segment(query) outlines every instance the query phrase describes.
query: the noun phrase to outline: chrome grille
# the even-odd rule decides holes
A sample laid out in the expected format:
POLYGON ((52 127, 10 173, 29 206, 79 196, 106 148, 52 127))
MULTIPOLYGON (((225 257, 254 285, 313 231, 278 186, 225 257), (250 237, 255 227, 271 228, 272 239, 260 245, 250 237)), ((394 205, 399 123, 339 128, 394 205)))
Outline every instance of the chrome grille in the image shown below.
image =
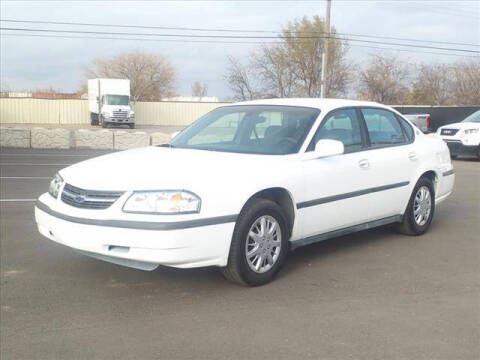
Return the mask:
POLYGON ((65 184, 64 188, 61 195, 61 198, 63 202, 69 205, 80 208, 93 209, 105 209, 111 206, 124 192, 103 191, 89 190, 80 189, 69 184, 65 184))
POLYGON ((460 130, 458 129, 450 129, 446 128, 441 130, 441 135, 452 136, 453 136, 460 130))
POLYGON ((126 110, 116 110, 118 111, 113 111, 112 115, 112 119, 117 121, 120 120, 120 121, 125 120, 128 118, 128 111, 126 110))

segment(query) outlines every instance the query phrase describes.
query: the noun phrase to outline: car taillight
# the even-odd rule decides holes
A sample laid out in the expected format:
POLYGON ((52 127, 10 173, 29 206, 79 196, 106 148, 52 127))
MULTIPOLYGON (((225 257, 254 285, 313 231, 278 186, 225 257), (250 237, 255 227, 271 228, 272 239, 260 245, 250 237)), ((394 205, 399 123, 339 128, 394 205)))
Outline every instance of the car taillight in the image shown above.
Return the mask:
POLYGON ((430 130, 431 130, 431 117, 429 116, 427 116, 426 121, 427 129, 430 130))

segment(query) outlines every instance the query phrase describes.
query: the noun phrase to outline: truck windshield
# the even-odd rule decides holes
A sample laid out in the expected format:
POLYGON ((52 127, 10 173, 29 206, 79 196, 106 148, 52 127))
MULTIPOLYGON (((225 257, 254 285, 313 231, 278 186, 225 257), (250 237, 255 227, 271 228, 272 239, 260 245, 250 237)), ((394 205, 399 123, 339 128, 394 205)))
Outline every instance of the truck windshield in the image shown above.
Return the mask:
POLYGON ((319 113, 318 109, 302 107, 263 105, 238 105, 218 108, 205 115, 183 131, 170 142, 171 147, 198 149, 215 151, 260 154, 289 154, 298 152, 319 113))
POLYGON ((124 106, 129 105, 129 96, 125 95, 106 95, 106 99, 105 104, 110 105, 122 105, 124 106))

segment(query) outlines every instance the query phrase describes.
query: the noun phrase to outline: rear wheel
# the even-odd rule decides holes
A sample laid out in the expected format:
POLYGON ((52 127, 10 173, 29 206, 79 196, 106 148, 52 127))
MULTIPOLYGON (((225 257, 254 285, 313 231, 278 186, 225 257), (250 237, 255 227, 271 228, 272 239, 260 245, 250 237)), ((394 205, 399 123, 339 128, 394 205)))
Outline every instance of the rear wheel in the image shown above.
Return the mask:
POLYGON ((413 191, 401 223, 397 227, 397 229, 400 233, 408 235, 420 235, 426 232, 430 226, 433 218, 435 207, 435 195, 434 186, 431 180, 427 177, 421 177, 417 183, 413 191))
POLYGON ((232 239, 227 266, 221 270, 223 274, 228 280, 244 285, 253 286, 262 285, 272 280, 280 268, 286 257, 288 250, 288 233, 286 220, 282 210, 275 202, 264 199, 255 200, 243 210, 237 221, 232 239))

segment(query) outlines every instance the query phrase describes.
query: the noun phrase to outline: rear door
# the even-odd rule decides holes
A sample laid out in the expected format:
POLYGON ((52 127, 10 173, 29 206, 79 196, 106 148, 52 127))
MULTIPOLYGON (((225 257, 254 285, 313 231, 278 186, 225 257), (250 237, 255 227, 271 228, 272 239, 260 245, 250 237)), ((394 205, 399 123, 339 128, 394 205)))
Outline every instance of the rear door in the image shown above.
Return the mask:
POLYGON ((402 214, 406 203, 410 197, 411 183, 415 176, 419 161, 419 156, 416 152, 413 144, 414 136, 412 127, 390 110, 379 108, 360 108, 367 132, 369 150, 365 152, 365 159, 368 163, 370 180, 370 193, 368 207, 370 218, 374 220, 402 214))

